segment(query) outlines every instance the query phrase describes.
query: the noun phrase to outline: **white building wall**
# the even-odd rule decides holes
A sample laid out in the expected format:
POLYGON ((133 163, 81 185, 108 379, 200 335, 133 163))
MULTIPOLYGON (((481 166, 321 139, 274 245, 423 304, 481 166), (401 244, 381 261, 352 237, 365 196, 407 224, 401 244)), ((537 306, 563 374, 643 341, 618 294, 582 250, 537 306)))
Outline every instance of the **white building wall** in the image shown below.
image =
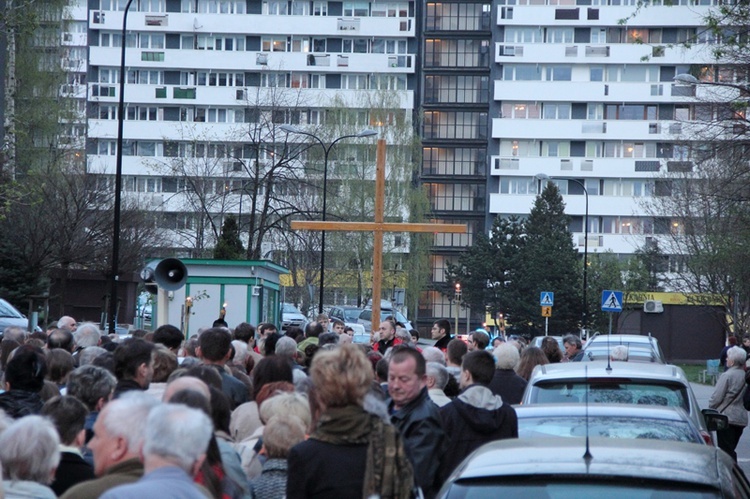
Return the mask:
MULTIPOLYGON (((335 99, 347 108, 371 111, 363 106, 388 90, 410 122, 414 104, 415 43, 414 2, 304 2, 304 9, 325 4, 328 15, 289 15, 249 14, 252 1, 181 0, 179 12, 165 12, 176 4, 166 0, 135 0, 126 22, 133 41, 126 47, 126 71, 138 70, 143 81, 125 80, 125 107, 143 109, 147 119, 125 120, 123 139, 152 146, 156 154, 123 156, 123 176, 127 194, 157 211, 185 211, 185 206, 173 192, 162 192, 163 171, 157 165, 165 162, 164 141, 247 142, 240 113, 254 99, 262 100, 275 93, 286 92, 306 110, 316 114, 335 99), (228 118, 214 122, 192 120, 168 121, 166 108, 188 108, 190 113, 221 111, 228 118), (351 88, 352 83, 343 81, 347 75, 363 76, 367 84, 351 88), (286 77, 284 89, 265 83, 266 78, 286 77), (209 84, 212 78, 228 78, 229 84, 209 84), (343 15, 332 15, 334 3, 343 6, 343 15), (210 46, 212 50, 197 49, 195 45, 210 46)), ((110 176, 115 174, 115 142, 117 138, 117 107, 119 96, 120 35, 125 1, 115 0, 89 1, 90 10, 77 5, 76 12, 88 19, 89 41, 88 121, 87 150, 89 172, 110 176)), ((263 13, 292 7, 292 2, 262 2, 263 13)), ((395 139, 376 123, 365 123, 357 128, 375 128, 391 144, 395 139)), ((239 212, 239 196, 234 196, 223 208, 239 212)), ((313 117, 303 117, 300 127, 313 117)), ((242 177, 234 173, 223 180, 242 177)), ((316 115, 315 126, 323 121, 316 115)), ((287 136, 278 132, 280 142, 287 136)), ((215 160, 231 162, 231 158, 215 160)), ((301 135, 298 142, 307 142, 301 135)))
POLYGON ((525 5, 529 1, 499 2, 496 13, 497 24, 494 51, 494 109, 491 118, 489 213, 500 215, 528 215, 541 183, 534 177, 539 173, 555 178, 563 193, 566 210, 576 221, 573 241, 583 251, 583 218, 586 212, 584 194, 572 179, 585 183, 589 193, 589 251, 631 254, 649 238, 658 239, 666 226, 679 231, 667 212, 657 224, 645 205, 661 192, 659 182, 672 163, 691 161, 684 149, 675 145, 690 131, 688 103, 694 102, 695 89, 673 82, 673 76, 711 63, 711 44, 695 43, 688 49, 670 41, 672 37, 696 36, 701 30, 701 20, 709 6, 685 5, 643 7, 600 5, 552 5, 525 5))

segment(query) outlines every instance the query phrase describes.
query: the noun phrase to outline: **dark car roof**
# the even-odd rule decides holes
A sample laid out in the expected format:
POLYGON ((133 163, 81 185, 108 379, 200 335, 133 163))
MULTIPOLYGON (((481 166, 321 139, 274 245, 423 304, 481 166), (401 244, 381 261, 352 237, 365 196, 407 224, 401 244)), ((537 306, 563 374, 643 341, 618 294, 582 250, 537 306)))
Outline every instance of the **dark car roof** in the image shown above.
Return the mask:
POLYGON ((589 438, 590 461, 585 460, 586 438, 550 438, 511 439, 492 442, 481 447, 467 458, 452 474, 451 481, 456 479, 544 475, 588 475, 594 477, 613 476, 627 478, 659 479, 712 486, 718 488, 723 484, 729 485, 731 478, 727 476, 733 465, 731 458, 716 447, 691 443, 671 442, 666 446, 663 441, 589 438))

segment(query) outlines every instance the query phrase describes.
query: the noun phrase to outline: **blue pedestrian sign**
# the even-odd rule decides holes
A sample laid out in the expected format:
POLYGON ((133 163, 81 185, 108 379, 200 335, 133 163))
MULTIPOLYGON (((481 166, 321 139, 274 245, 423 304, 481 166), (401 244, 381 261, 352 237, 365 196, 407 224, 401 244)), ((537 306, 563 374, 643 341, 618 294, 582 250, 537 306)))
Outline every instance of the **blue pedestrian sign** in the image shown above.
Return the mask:
POLYGON ((540 305, 544 307, 548 306, 550 307, 554 305, 554 293, 552 292, 541 292, 540 297, 540 305))
POLYGON ((622 291, 604 290, 602 294, 601 310, 607 312, 621 312, 623 303, 623 295, 622 291))

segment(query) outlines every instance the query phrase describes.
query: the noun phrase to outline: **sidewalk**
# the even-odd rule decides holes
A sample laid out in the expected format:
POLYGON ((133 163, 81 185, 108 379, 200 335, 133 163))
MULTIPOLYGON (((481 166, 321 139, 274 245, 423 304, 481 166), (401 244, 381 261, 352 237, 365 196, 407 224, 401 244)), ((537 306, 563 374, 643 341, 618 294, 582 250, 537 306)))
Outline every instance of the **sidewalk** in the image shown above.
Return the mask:
MULTIPOLYGON (((748 477, 750 477, 750 429, 746 429, 743 433, 736 450, 738 457, 738 463, 748 477)), ((690 382, 691 386, 693 390, 699 405, 702 408, 708 408, 708 402, 715 387, 711 385, 706 385, 690 382)))

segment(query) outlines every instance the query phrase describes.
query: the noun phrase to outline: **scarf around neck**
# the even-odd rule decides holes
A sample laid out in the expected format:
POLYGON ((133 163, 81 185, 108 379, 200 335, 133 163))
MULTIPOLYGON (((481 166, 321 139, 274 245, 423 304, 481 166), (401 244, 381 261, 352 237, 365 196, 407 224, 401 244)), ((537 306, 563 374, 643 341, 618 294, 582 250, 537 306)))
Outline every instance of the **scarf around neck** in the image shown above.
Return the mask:
POLYGON ((367 445, 367 453, 365 474, 363 482, 363 498, 378 497, 382 498, 407 499, 412 496, 414 484, 413 469, 406 455, 400 435, 395 428, 378 417, 365 411, 360 405, 350 405, 345 407, 329 408, 320 417, 316 428, 310 438, 336 445, 367 445))

